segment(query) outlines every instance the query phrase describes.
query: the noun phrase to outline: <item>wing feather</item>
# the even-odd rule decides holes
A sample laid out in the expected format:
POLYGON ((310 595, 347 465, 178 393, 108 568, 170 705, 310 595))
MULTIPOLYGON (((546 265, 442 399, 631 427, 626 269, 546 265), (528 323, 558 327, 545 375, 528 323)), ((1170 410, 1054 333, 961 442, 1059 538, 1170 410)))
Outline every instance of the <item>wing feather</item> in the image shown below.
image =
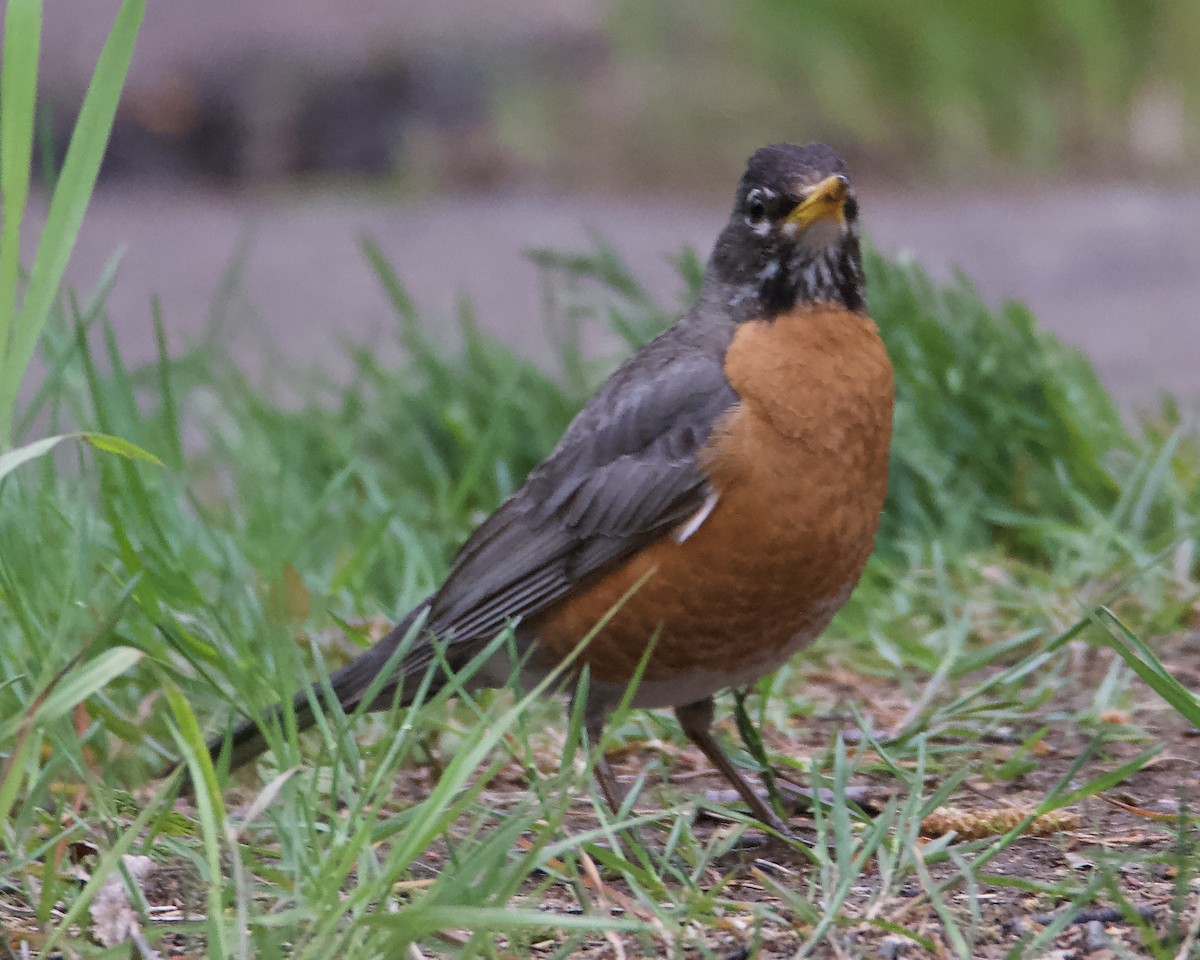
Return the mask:
POLYGON ((681 322, 651 343, 619 368, 572 423, 553 453, 531 473, 522 487, 476 530, 459 552, 446 582, 432 600, 429 618, 431 632, 457 646, 491 638, 513 618, 530 618, 564 596, 580 579, 626 557, 697 513, 711 492, 697 458, 720 416, 738 401, 721 367, 730 330, 702 331, 681 322))

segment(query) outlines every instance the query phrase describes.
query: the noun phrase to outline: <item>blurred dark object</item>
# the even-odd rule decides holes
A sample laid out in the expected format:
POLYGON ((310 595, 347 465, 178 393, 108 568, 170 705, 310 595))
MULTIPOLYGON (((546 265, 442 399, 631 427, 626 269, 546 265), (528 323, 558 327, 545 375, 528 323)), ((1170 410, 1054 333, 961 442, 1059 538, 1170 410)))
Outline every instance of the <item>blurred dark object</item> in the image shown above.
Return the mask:
POLYGON ((410 72, 402 65, 396 64, 325 79, 312 87, 296 112, 289 171, 298 174, 382 175, 392 172, 401 143, 404 123, 411 109, 414 91, 410 72))
MULTIPOLYGON (((219 73, 173 72, 152 87, 132 87, 121 104, 101 174, 104 179, 198 179, 218 182, 271 180, 295 175, 388 176, 409 165, 405 153, 411 139, 422 165, 435 172, 438 186, 490 186, 503 177, 507 165, 491 131, 487 81, 482 71, 465 59, 434 59, 414 65, 390 62, 314 77, 299 64, 245 63, 219 73)), ((51 138, 56 166, 61 165, 77 103, 72 110, 59 103, 51 108, 51 138)))
POLYGON ((287 173, 302 175, 386 176, 400 172, 421 180, 433 180, 436 187, 494 187, 512 175, 513 169, 495 135, 492 121, 487 72, 474 57, 452 55, 425 59, 414 64, 389 63, 340 76, 323 78, 311 86, 296 114, 287 173))
MULTIPOLYGON (((569 89, 610 50, 604 32, 612 0, 456 0, 451 5, 412 0, 208 0, 157 0, 147 8, 104 176, 108 181, 152 179, 271 183, 293 177, 373 178, 402 177, 406 187, 487 187, 530 169, 525 137, 508 133, 507 89, 569 89)), ((119 0, 45 0, 40 95, 54 124, 47 123, 50 159, 62 159, 68 120, 76 113, 119 0)))
MULTIPOLYGON (((157 88, 130 90, 121 101, 100 175, 107 179, 169 180, 180 179, 229 180, 240 175, 245 142, 242 120, 231 94, 181 72, 168 75, 157 88)), ((43 173, 45 158, 39 154, 48 145, 56 170, 62 166, 78 106, 51 98, 43 106, 43 135, 37 139, 38 154, 34 168, 43 173)))
POLYGON ((103 169, 104 176, 127 177, 193 177, 227 179, 237 176, 245 138, 232 92, 182 73, 173 73, 156 89, 131 91, 121 104, 103 169))

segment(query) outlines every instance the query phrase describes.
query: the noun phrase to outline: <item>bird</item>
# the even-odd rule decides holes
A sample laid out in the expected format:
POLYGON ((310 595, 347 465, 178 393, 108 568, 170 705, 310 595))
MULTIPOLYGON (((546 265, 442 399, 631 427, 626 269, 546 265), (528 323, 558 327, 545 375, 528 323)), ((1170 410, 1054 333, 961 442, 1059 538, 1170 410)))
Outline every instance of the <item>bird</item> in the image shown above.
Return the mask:
MULTIPOLYGON (((468 680, 470 690, 504 686, 516 672, 522 685, 537 684, 572 656, 566 687, 584 691, 583 728, 593 746, 640 668, 633 708, 672 708, 684 733, 735 788, 759 822, 782 833, 787 826, 726 755, 713 733, 714 694, 746 686, 773 671, 815 639, 849 598, 873 549, 887 489, 894 397, 892 365, 866 304, 856 196, 843 161, 830 145, 778 143, 754 151, 738 184, 730 216, 716 239, 694 302, 678 320, 619 365, 570 423, 555 448, 461 545, 442 584, 373 646, 292 702, 298 728, 308 728, 331 691, 343 709, 381 710, 437 690, 491 645, 491 652, 468 680), (362 698, 384 668, 391 672, 368 704, 362 698), (511 627, 507 645, 491 642, 511 627)), ((214 760, 227 752, 231 768, 243 765, 267 749, 261 729, 249 720, 208 745, 214 760)), ((602 755, 594 771, 607 801, 617 808, 620 792, 602 755)))

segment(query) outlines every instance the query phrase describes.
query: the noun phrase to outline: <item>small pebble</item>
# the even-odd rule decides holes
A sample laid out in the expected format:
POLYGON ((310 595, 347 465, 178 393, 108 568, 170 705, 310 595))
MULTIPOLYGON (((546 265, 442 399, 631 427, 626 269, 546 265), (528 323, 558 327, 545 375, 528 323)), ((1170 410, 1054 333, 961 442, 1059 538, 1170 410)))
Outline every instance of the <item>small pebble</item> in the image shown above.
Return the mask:
POLYGON ((1107 948, 1109 944, 1104 924, 1101 920, 1090 920, 1084 926, 1084 953, 1094 953, 1107 948))

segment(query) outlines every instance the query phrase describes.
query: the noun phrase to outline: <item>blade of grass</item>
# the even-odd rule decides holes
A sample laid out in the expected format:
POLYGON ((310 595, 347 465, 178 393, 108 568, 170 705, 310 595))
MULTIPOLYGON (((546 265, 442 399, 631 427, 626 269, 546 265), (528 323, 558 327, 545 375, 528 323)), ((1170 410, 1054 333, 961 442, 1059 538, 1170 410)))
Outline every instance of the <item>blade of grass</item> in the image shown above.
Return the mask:
POLYGON ((65 439, 68 435, 58 435, 32 442, 22 447, 0 453, 0 480, 19 467, 28 462, 45 455, 65 439))
POLYGON ((1105 629, 1107 636, 1103 642, 1117 652, 1142 680, 1176 711, 1195 727, 1200 727, 1200 701, 1171 674, 1145 642, 1138 637, 1107 607, 1100 607, 1095 614, 1095 621, 1105 629))
POLYGON ((124 0, 102 51, 78 117, 50 205, 19 314, 10 335, 0 372, 0 449, 8 445, 18 389, 56 297, 98 175, 144 11, 145 0, 124 0))
POLYGON ((592 931, 615 930, 634 932, 648 932, 651 928, 643 921, 594 915, 572 916, 529 909, 446 906, 418 907, 405 910, 400 914, 367 916, 366 922, 388 927, 398 941, 407 942, 442 930, 464 928, 499 932, 527 928, 592 931))
POLYGON ((21 715, 10 718, 0 728, 0 742, 9 740, 23 724, 31 722, 48 722, 63 716, 81 702, 97 692, 113 679, 132 668, 144 655, 142 651, 122 646, 107 650, 69 672, 54 684, 53 688, 38 704, 32 717, 21 715))
MULTIPOLYGON (((55 337, 52 351, 47 338, 42 341, 43 359, 46 363, 45 373, 33 396, 24 406, 13 432, 14 442, 25 434, 48 404, 51 409, 51 423, 57 423, 57 406, 71 399, 64 387, 69 372, 80 348, 80 339, 76 337, 55 337)), ((105 302, 114 284, 123 253, 118 253, 109 259, 81 313, 83 330, 88 331, 103 314, 105 302)), ((47 331, 55 330, 53 320, 47 324, 47 331)), ((76 416, 76 421, 82 421, 82 417, 76 416)))
POLYGON ((163 466, 162 461, 153 454, 122 438, 106 434, 79 432, 48 437, 0 454, 0 480, 22 465, 48 453, 64 440, 79 439, 98 450, 116 454, 127 459, 144 461, 158 466, 163 466))
MULTIPOLYGON (((0 232, 0 371, 5 369, 5 361, 10 351, 17 310, 16 292, 20 258, 20 235, 29 189, 42 15, 41 0, 9 0, 5 17, 3 60, 0 70, 0 200, 3 206, 3 223, 0 232)), ((0 449, 6 446, 0 436, 0 449)))
MULTIPOLYGON (((206 945, 209 957, 223 958, 228 955, 223 915, 221 859, 221 845, 226 833, 227 819, 223 800, 217 785, 215 773, 195 714, 188 702, 174 685, 168 685, 166 693, 174 722, 171 726, 171 733, 194 785, 193 796, 196 805, 208 873, 207 882, 209 932, 206 945)), ((237 852, 235 847, 230 853, 236 858, 237 852)))

